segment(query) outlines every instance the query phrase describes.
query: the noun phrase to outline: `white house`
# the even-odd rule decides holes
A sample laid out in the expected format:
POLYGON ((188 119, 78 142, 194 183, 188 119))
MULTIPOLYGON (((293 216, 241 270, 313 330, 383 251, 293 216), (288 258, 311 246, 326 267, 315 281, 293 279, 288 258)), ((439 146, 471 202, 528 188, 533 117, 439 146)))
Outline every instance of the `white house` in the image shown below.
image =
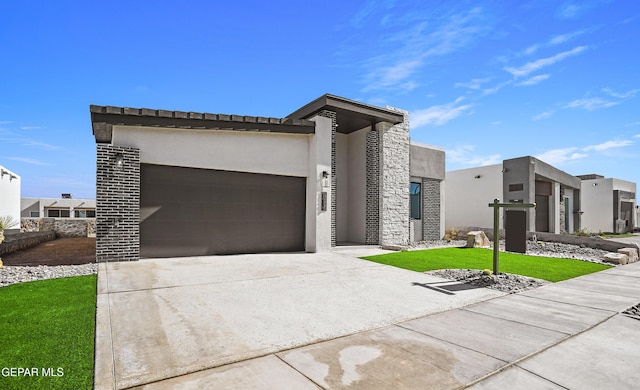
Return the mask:
POLYGON ((496 198, 505 203, 536 203, 536 208, 527 210, 527 231, 559 233, 566 232, 571 233, 580 228, 580 179, 531 156, 504 160, 502 164, 446 172, 445 186, 446 190, 445 214, 447 227, 467 226, 484 227, 488 228, 493 226, 493 209, 487 205, 496 198))
POLYGON ((582 216, 582 228, 590 232, 609 232, 622 233, 632 231, 637 225, 636 183, 594 174, 577 176, 581 179, 582 208, 584 212, 582 216))
POLYGON ((366 244, 405 244, 412 240, 442 238, 444 227, 441 211, 442 181, 444 177, 444 152, 436 148, 410 143, 408 115, 402 110, 378 107, 327 94, 307 104, 284 118, 275 118, 103 106, 90 106, 93 131, 97 145, 97 261, 136 260, 140 257, 162 257, 212 254, 290 251, 324 251, 342 242, 366 244))
POLYGON ((21 198, 21 218, 28 218, 96 218, 96 203, 95 199, 73 199, 70 194, 62 194, 61 198, 21 198))
POLYGON ((13 227, 19 229, 20 213, 21 180, 20 176, 4 167, 0 165, 0 216, 8 216, 18 223, 18 226, 13 227))

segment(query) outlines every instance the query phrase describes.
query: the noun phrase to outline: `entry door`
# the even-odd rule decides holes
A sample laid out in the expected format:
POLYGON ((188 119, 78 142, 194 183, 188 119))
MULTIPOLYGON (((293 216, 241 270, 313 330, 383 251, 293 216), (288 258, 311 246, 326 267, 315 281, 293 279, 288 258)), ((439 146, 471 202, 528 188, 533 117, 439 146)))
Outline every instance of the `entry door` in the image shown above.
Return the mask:
POLYGON ((535 198, 536 205, 535 209, 536 219, 536 232, 549 232, 549 196, 541 195, 536 195, 535 198))

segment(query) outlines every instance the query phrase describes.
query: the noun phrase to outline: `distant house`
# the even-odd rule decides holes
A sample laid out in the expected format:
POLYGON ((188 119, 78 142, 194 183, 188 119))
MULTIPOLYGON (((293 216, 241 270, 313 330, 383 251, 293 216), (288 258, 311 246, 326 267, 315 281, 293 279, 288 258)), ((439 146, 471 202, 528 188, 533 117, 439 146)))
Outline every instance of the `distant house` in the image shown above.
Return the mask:
POLYGON ((496 198, 505 203, 536 203, 536 208, 527 210, 527 231, 559 233, 572 233, 580 228, 580 197, 581 183, 580 179, 531 156, 526 156, 505 160, 501 164, 451 171, 446 173, 445 185, 446 191, 445 214, 447 227, 467 226, 486 227, 493 227, 493 209, 487 206, 496 198))
MULTIPOLYGON (((20 176, 4 167, 0 165, 0 216, 4 217, 7 216, 19 223, 20 219, 20 207, 21 185, 21 180, 20 176)), ((19 226, 14 227, 19 229, 19 226)))
POLYGON ((73 199, 70 194, 62 194, 61 198, 22 198, 20 201, 20 217, 25 218, 96 218, 96 200, 92 199, 73 199))
POLYGON ((636 183, 613 178, 608 178, 595 174, 577 176, 581 179, 582 207, 584 213, 582 217, 582 228, 590 232, 606 232, 623 233, 632 231, 637 225, 637 214, 636 183))
POLYGON ((441 238, 444 231, 442 184, 444 176, 444 150, 409 142, 409 116, 402 110, 378 107, 327 94, 301 107, 284 118, 276 118, 105 106, 90 106, 93 131, 97 145, 97 261, 134 261, 141 257, 160 257, 289 251, 323 252, 340 243, 377 244, 405 244, 410 241, 441 238))

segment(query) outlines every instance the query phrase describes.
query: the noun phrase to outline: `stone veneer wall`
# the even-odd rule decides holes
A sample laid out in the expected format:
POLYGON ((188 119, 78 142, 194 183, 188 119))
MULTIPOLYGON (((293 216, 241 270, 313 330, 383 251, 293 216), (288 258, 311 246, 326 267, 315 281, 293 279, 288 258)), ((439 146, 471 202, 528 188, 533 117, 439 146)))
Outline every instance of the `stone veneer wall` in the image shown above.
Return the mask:
POLYGON ((409 227, 410 221, 409 214, 410 200, 409 190, 410 186, 409 157, 410 150, 409 133, 409 115, 406 111, 390 107, 385 108, 404 114, 404 123, 393 125, 383 122, 376 125, 376 129, 380 134, 380 245, 408 244, 409 240, 409 227))
POLYGON ((337 220, 336 216, 337 202, 337 181, 336 170, 337 172, 336 163, 336 132, 337 128, 336 113, 329 110, 321 110, 317 115, 331 119, 332 123, 331 138, 331 175, 330 179, 331 183, 331 246, 334 247, 337 245, 337 220))
POLYGON ((440 236, 441 212, 441 180, 424 178, 422 180, 422 209, 423 207, 422 224, 423 240, 439 240, 443 237, 440 236))
POLYGON ((96 223, 96 218, 21 218, 21 232, 55 231, 56 237, 95 237, 96 223))
POLYGON ((559 230, 561 234, 567 233, 565 223, 566 223, 567 213, 565 209, 565 192, 566 187, 562 185, 560 185, 560 189, 559 200, 560 203, 559 208, 559 224, 560 222, 559 230))
POLYGON ((379 205, 380 201, 379 192, 379 170, 380 156, 379 145, 380 137, 379 132, 374 127, 366 135, 366 178, 365 231, 365 244, 370 245, 376 245, 380 243, 380 230, 379 205))
POLYGON ((140 171, 139 149, 134 148, 120 147, 107 144, 97 144, 97 165, 96 188, 97 192, 96 245, 96 258, 97 262, 116 261, 127 261, 138 260, 140 251, 139 236, 140 171), (120 168, 116 166, 116 156, 119 154, 123 156, 123 164, 120 168))

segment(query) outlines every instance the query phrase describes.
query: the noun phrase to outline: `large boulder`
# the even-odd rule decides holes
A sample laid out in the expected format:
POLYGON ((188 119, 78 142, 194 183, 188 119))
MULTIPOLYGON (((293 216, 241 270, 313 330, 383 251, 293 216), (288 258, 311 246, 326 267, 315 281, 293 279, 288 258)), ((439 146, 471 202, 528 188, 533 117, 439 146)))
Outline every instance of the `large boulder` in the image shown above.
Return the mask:
POLYGON ((472 248, 480 247, 481 248, 486 248, 491 247, 491 243, 483 231, 472 231, 467 233, 467 247, 472 248))
POLYGON ((638 261, 638 250, 635 248, 621 248, 623 249, 618 249, 618 253, 624 254, 628 256, 628 262, 631 263, 638 261))
POLYGON ((620 253, 616 253, 612 252, 605 255, 604 254, 603 260, 606 262, 623 265, 628 264, 629 260, 629 258, 626 254, 620 253))

